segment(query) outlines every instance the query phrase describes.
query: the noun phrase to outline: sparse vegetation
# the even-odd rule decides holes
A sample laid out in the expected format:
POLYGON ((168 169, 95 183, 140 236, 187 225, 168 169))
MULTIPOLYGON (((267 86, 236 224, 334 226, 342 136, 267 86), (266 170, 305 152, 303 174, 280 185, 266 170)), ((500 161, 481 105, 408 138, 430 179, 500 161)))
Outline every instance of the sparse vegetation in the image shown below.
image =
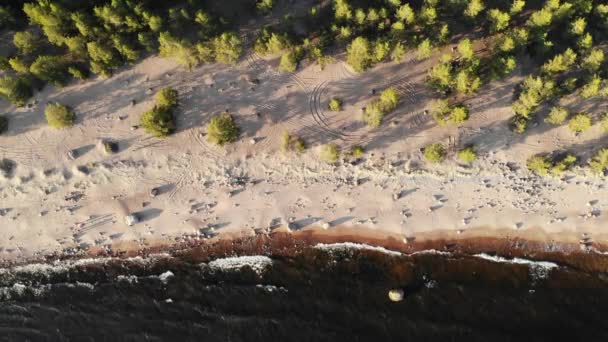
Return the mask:
POLYGON ((394 110, 397 106, 399 101, 399 97, 397 91, 393 88, 386 88, 381 94, 379 98, 374 100, 367 106, 363 115, 363 120, 368 126, 373 127, 379 127, 383 120, 385 116, 394 110))
POLYGON ((30 81, 25 77, 14 77, 6 76, 1 78, 0 79, 0 95, 16 106, 20 107, 24 106, 27 101, 32 95, 32 90, 30 85, 30 81))
POLYGON ((584 113, 579 113, 570 119, 569 124, 569 126, 570 130, 576 133, 580 133, 585 131, 590 128, 592 124, 591 119, 591 118, 588 114, 584 113))
POLYGON ((462 149, 458 151, 457 156, 459 160, 464 162, 466 163, 470 163, 476 160, 477 158, 477 154, 475 150, 472 146, 470 146, 462 149))
POLYGON ((281 149, 283 152, 294 151, 298 153, 303 153, 307 147, 305 141, 297 136, 292 135, 287 131, 283 131, 281 138, 281 149))
POLYGON ((434 101, 431 105, 431 114, 436 121, 441 125, 445 125, 449 122, 452 123, 460 123, 464 122, 468 119, 469 115, 469 111, 467 107, 462 104, 458 104, 451 107, 446 99, 440 99, 434 101))
POLYGON ((363 147, 358 145, 356 145, 351 148, 350 154, 353 158, 358 159, 362 157, 364 155, 365 151, 363 147))
POLYGON ((59 103, 49 103, 45 109, 45 115, 47 122, 50 127, 58 129, 70 127, 75 123, 76 116, 72 109, 66 106, 59 103))
POLYGON ((552 108, 547 117, 545 120, 545 122, 556 125, 562 124, 567 118, 569 114, 567 110, 567 109, 557 106, 552 108))
POLYGON ((589 163, 589 165, 592 171, 599 174, 604 174, 608 168, 608 150, 607 148, 603 148, 596 152, 592 158, 589 163))
POLYGON ((439 163, 443 161, 445 157, 446 153, 445 147, 441 144, 440 143, 437 143, 426 146, 424 149, 424 156, 427 161, 434 163, 439 163))
POLYGON ((224 112, 212 118, 207 127, 207 137, 210 142, 221 146, 236 141, 240 133, 240 130, 236 124, 232 116, 228 113, 224 112))
POLYGON ((528 169, 532 171, 541 176, 544 176, 550 174, 557 176, 561 175, 565 171, 569 169, 577 160, 577 157, 571 154, 562 154, 552 158, 546 155, 537 155, 530 157, 527 161, 527 165, 528 169))
POLYGON ((542 176, 547 175, 552 165, 548 157, 543 155, 536 155, 528 159, 526 164, 528 169, 542 176))
POLYGON ((321 160, 331 163, 334 163, 338 161, 340 157, 340 151, 337 145, 333 143, 331 143, 321 146, 320 154, 319 156, 321 160))
POLYGON ((331 111, 341 111, 342 109, 343 102, 342 101, 340 98, 336 98, 334 97, 329 101, 329 105, 328 106, 331 111))

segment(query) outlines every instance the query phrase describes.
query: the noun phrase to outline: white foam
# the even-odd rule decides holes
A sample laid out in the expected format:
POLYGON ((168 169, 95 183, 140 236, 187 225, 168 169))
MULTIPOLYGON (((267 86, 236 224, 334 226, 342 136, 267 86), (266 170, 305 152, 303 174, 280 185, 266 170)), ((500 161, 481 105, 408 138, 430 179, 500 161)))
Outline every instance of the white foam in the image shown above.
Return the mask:
POLYGON ((319 243, 313 247, 315 248, 327 251, 338 251, 361 250, 367 250, 381 252, 390 255, 399 256, 403 255, 400 252, 386 249, 386 248, 364 244, 353 243, 349 242, 342 242, 344 243, 339 243, 327 244, 319 243))
POLYGON ((169 279, 170 278, 174 277, 174 274, 170 271, 166 271, 158 276, 159 279, 165 284, 167 284, 169 279))
POLYGON ((528 265, 530 272, 531 276, 536 279, 542 279, 547 278, 551 270, 560 266, 552 262, 542 261, 535 261, 521 258, 517 258, 509 259, 503 257, 491 255, 484 253, 477 254, 473 256, 494 262, 503 263, 517 264, 528 265))
POLYGON ((448 256, 452 255, 450 252, 440 251, 434 249, 430 249, 428 250, 424 250, 411 253, 410 256, 415 255, 422 255, 426 254, 439 255, 443 255, 448 256))
POLYGON ((140 256, 128 258, 113 258, 109 257, 101 258, 91 258, 71 260, 55 261, 48 263, 36 263, 6 268, 0 268, 0 276, 5 276, 11 274, 32 274, 48 276, 58 273, 62 273, 78 267, 93 265, 102 265, 112 261, 124 261, 134 263, 143 264, 156 261, 159 259, 171 257, 167 254, 155 254, 144 259, 140 256))
POLYGON ((228 270, 240 270, 243 266, 248 266, 256 272, 256 273, 261 274, 267 267, 271 266, 273 262, 272 259, 266 256, 242 256, 238 257, 232 257, 217 259, 209 262, 208 266, 213 269, 228 270))

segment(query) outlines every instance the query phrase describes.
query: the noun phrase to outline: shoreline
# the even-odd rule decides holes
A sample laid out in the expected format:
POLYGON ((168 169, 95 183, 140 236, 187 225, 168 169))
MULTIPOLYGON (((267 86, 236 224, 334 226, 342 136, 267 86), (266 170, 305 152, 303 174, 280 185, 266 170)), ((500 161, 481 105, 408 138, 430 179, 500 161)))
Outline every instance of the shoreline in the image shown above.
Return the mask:
POLYGON ((319 227, 293 232, 283 227, 268 234, 227 238, 223 236, 206 240, 191 239, 180 242, 159 241, 154 245, 143 247, 130 243, 126 243, 109 252, 105 250, 90 250, 74 254, 58 254, 18 261, 0 261, 0 267, 8 268, 39 263, 48 264, 59 262, 109 258, 118 260, 139 257, 147 258, 156 255, 163 255, 177 257, 196 262, 207 262, 212 259, 235 256, 260 255, 293 255, 307 248, 320 244, 330 244, 362 245, 394 251, 406 256, 412 256, 422 253, 435 253, 453 257, 488 255, 508 259, 519 258, 536 262, 554 262, 561 266, 567 266, 590 272, 608 272, 608 244, 594 242, 586 246, 577 241, 561 242, 554 240, 534 240, 521 237, 500 237, 485 235, 474 236, 472 233, 465 237, 450 231, 435 232, 421 236, 412 241, 405 243, 400 236, 368 229, 348 227, 337 227, 327 230, 319 227))

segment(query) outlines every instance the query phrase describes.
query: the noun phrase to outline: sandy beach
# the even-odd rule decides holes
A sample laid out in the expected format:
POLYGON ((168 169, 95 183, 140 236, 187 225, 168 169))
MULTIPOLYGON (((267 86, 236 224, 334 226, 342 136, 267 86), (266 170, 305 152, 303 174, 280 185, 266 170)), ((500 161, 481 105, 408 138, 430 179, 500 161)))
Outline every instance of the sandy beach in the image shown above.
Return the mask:
MULTIPOLYGON (((14 162, 14 170, 0 177, 0 259, 7 261, 37 257, 57 253, 118 248, 122 245, 148 246, 160 240, 170 243, 187 236, 199 239, 250 236, 275 230, 330 230, 340 227, 370 230, 402 237, 403 244, 436 233, 466 236, 531 237, 540 240, 601 243, 607 240, 605 210, 608 205, 608 191, 605 180, 578 166, 559 177, 537 177, 525 168, 525 160, 536 153, 567 149, 587 159, 592 147, 608 141, 597 126, 576 137, 566 126, 556 127, 541 123, 522 136, 509 131, 513 90, 527 72, 519 69, 507 79, 484 86, 476 96, 464 100, 471 110, 471 119, 460 126, 438 126, 425 111, 435 96, 424 84, 427 69, 436 61, 430 59, 419 63, 411 54, 400 63, 385 63, 359 76, 339 59, 321 71, 318 65, 303 64, 295 74, 276 72, 277 59, 248 54, 236 67, 207 65, 188 71, 165 59, 150 57, 107 78, 77 82, 60 89, 50 86, 35 94, 26 107, 15 109, 3 101, 0 108, 11 119, 8 131, 0 137, 0 158, 14 162), (180 92, 176 134, 164 139, 153 138, 138 127, 140 114, 153 106, 155 91, 168 85, 180 92), (395 86, 401 98, 397 110, 389 115, 381 129, 370 129, 361 122, 361 108, 374 98, 373 91, 395 86), (207 143, 204 127, 212 115, 225 111, 233 115, 242 132, 239 141, 224 148, 207 143), (58 101, 73 108, 78 118, 74 127, 57 131, 47 126, 43 112, 47 102, 58 101), (359 160, 344 160, 333 166, 318 159, 318 147, 332 141, 345 151, 356 145, 365 146, 366 154, 359 160), (420 148, 435 141, 449 146, 449 159, 440 165, 431 165, 424 161, 420 148), (309 147, 302 155, 280 151, 280 141, 283 131, 302 137, 309 147), (481 157, 471 165, 462 165, 453 158, 456 149, 474 143, 481 157), (98 145, 103 138, 118 142, 119 152, 108 154, 98 145), (344 110, 336 113, 326 109, 332 96, 344 99, 344 110), (136 212, 142 221, 130 227, 125 222, 125 216, 136 212), (160 190, 156 196, 149 195, 152 188, 160 190)), ((582 110, 606 105, 590 99, 579 103, 582 110)))

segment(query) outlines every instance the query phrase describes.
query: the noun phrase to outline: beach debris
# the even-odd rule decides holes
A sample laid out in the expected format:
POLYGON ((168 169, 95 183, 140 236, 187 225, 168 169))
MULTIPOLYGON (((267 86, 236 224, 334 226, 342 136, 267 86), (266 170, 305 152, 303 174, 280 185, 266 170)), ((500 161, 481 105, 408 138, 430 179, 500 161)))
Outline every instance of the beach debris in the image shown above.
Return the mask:
POLYGON ((138 129, 140 127, 138 125, 134 125, 129 128, 133 131, 138 129))
POLYGON ((134 213, 133 213, 126 216, 125 217, 125 222, 128 226, 132 226, 140 222, 140 219, 138 215, 134 213))
POLYGON ((0 162, 0 174, 4 177, 9 178, 13 176, 15 168, 16 168, 17 164, 13 161, 9 159, 1 159, 0 162))
POLYGON ((389 299, 393 302, 399 302, 403 300, 404 298, 404 291, 401 289, 391 289, 388 293, 388 295, 389 299))
POLYGON ((256 144, 256 140, 255 138, 251 138, 249 141, 249 142, 251 145, 255 145, 256 144))

